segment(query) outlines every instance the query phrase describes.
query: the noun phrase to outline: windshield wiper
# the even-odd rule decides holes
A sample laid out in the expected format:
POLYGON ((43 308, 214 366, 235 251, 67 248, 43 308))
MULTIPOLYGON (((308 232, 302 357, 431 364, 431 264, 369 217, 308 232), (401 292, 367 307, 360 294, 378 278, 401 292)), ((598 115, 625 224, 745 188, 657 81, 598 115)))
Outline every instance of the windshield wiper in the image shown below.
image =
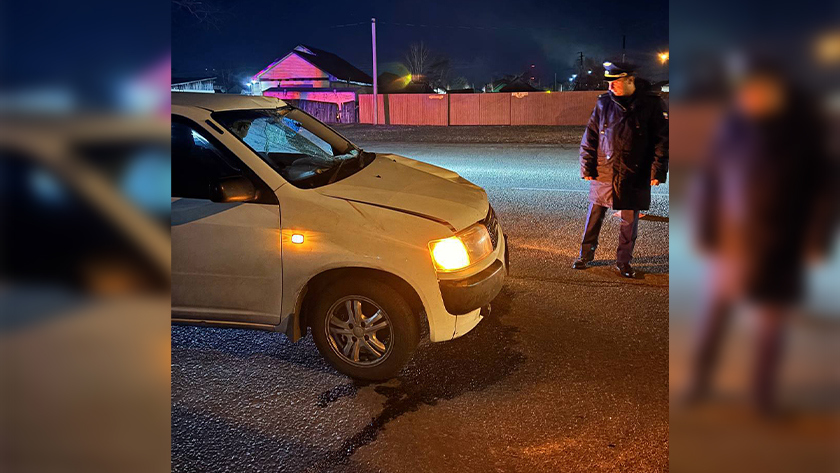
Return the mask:
MULTIPOLYGON (((366 155, 372 158, 371 160, 376 157, 376 153, 372 152, 364 151, 363 149, 359 148, 360 154, 360 156, 366 155)), ((364 159, 363 159, 361 161, 364 165, 364 159)))
POLYGON ((341 169, 346 162, 357 159, 357 158, 361 158, 364 152, 360 147, 358 150, 359 151, 357 155, 352 157, 340 160, 340 161, 334 172, 326 184, 334 183, 337 178, 339 174, 341 169))

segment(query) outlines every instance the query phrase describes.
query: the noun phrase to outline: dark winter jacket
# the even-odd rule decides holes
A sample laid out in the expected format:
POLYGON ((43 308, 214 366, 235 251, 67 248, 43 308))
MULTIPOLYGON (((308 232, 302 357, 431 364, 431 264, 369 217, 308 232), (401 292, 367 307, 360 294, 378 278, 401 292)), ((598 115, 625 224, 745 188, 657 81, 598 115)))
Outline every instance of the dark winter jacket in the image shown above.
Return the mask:
POLYGON ((695 177, 692 208, 693 228, 698 231, 699 242, 705 251, 717 255, 715 259, 729 266, 729 272, 737 276, 729 282, 754 301, 792 302, 802 295, 806 256, 830 255, 840 212, 840 174, 825 148, 827 130, 809 97, 792 89, 787 91, 785 114, 760 120, 748 118, 734 109, 727 113, 712 144, 708 158, 695 177))
POLYGON ((581 140, 580 153, 581 177, 593 177, 590 192, 590 201, 619 210, 644 210, 649 208, 651 196, 650 179, 657 179, 662 183, 666 182, 668 167, 668 114, 662 99, 651 90, 648 82, 637 78, 635 92, 626 109, 611 92, 600 95, 581 140))

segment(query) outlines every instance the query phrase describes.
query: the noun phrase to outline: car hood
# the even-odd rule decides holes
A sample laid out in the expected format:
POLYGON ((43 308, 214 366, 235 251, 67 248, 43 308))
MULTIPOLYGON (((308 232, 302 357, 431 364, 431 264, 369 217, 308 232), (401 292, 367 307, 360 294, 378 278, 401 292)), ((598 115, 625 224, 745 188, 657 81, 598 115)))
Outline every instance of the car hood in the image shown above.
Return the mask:
POLYGON ((485 191, 452 171, 404 157, 390 154, 377 154, 376 159, 362 170, 340 181, 317 189, 323 195, 392 209, 434 220, 448 225, 455 231, 459 231, 483 219, 488 212, 488 201, 485 191))

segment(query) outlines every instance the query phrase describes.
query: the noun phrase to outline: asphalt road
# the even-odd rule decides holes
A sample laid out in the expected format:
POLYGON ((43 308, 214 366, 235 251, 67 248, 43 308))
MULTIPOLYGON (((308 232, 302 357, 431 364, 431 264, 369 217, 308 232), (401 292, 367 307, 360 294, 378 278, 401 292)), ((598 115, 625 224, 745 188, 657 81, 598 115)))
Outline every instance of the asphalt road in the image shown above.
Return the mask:
POLYGON ((338 374, 322 360, 309 336, 295 345, 279 334, 251 331, 182 327, 172 328, 172 468, 174 472, 223 471, 399 472, 578 471, 668 471, 668 185, 655 188, 650 215, 641 221, 634 265, 641 274, 634 280, 622 279, 610 269, 617 244, 618 219, 609 216, 605 224, 595 266, 582 272, 569 268, 577 252, 586 204, 586 184, 578 178, 576 149, 545 145, 361 143, 368 151, 393 152, 455 170, 469 180, 485 188, 510 240, 511 273, 489 316, 465 337, 442 344, 423 343, 400 377, 387 383, 363 385, 338 374))

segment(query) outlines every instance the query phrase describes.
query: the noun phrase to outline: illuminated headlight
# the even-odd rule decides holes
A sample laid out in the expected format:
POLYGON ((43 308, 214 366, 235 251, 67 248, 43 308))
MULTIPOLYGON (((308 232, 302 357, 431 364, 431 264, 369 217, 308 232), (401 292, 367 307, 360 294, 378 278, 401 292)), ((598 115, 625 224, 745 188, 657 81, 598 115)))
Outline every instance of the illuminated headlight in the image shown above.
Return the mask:
POLYGON ((429 246, 433 261, 438 271, 455 271, 466 267, 482 259, 491 253, 493 248, 489 233, 484 225, 477 224, 451 237, 430 242, 429 246))

